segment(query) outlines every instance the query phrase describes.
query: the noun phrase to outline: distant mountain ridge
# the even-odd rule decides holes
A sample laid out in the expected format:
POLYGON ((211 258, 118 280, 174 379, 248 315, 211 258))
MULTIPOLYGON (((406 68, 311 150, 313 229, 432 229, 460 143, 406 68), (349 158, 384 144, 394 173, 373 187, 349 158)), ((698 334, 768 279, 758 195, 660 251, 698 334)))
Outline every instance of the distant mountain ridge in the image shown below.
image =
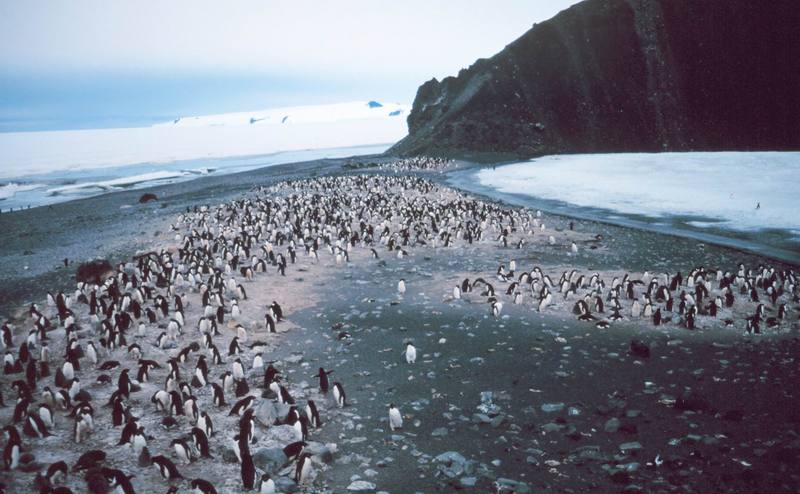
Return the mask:
POLYGON ((454 77, 428 81, 419 88, 408 120, 409 134, 386 153, 399 155, 428 154, 494 159, 500 156, 519 158, 555 153, 710 150, 800 150, 800 10, 796 1, 705 0, 586 0, 535 26, 495 56, 480 60, 454 77))

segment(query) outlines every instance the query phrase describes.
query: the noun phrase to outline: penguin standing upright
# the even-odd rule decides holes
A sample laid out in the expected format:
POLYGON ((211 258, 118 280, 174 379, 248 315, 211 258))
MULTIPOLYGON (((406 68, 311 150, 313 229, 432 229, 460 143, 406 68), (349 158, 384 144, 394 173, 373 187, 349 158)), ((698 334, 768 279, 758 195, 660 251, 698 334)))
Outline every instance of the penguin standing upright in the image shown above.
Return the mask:
POLYGON ((397 290, 400 295, 403 295, 406 291, 406 284, 404 279, 400 279, 397 285, 397 290))
POLYGON ((342 385, 338 382, 334 382, 333 387, 333 394, 334 400, 336 404, 339 408, 343 408, 346 404, 346 395, 342 385))
POLYGON ((255 487, 255 467, 252 456, 249 450, 245 449, 244 451, 241 451, 241 476, 244 489, 249 491, 255 487))
POLYGON ((335 371, 325 371, 324 368, 320 367, 318 373, 315 377, 319 379, 319 383, 320 391, 324 394, 328 393, 329 387, 329 382, 328 375, 333 373, 335 371))
POLYGON ((389 415, 389 425, 391 432, 397 429, 401 429, 403 424, 403 420, 400 411, 393 403, 389 405, 388 413, 389 415))
POLYGON ((415 346, 410 342, 406 342, 405 357, 408 364, 414 364, 416 360, 417 356, 417 352, 415 346))
POLYGON ((298 459, 295 471, 295 482, 300 485, 304 484, 308 481, 311 470, 311 454, 307 453, 302 453, 298 459))

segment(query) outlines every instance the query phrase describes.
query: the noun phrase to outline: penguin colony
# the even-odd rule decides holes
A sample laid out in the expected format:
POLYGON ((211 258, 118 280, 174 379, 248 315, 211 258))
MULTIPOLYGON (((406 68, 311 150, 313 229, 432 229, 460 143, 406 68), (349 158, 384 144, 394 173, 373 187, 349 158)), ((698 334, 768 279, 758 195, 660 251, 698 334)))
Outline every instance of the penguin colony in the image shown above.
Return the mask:
POLYGON ((797 273, 793 269, 780 270, 764 265, 748 270, 742 263, 733 271, 714 270, 700 266, 693 269, 685 276, 680 272, 652 274, 646 271, 639 278, 627 273, 617 276, 599 272, 582 273, 575 269, 561 272, 557 279, 535 265, 528 271, 516 272, 516 262, 511 260, 508 270, 503 263, 496 270, 497 289, 483 277, 472 280, 465 278, 453 290, 453 299, 461 299, 464 293, 474 292, 486 298, 492 315, 499 317, 503 299, 515 305, 529 304, 536 312, 570 310, 578 320, 593 323, 599 328, 605 329, 615 322, 625 320, 650 322, 653 326, 676 325, 693 331, 702 319, 704 327, 722 326, 743 329, 745 334, 761 334, 764 329, 782 330, 788 328, 790 323, 790 304, 800 302, 797 273), (736 320, 734 313, 747 314, 743 319, 736 320))
MULTIPOLYGON (((33 488, 45 492, 73 492, 62 484, 66 476, 81 476, 87 492, 135 493, 136 479, 157 474, 171 490, 185 486, 203 494, 217 492, 214 480, 183 478, 181 466, 198 462, 216 463, 214 452, 229 444, 238 459, 242 489, 275 492, 276 479, 256 470, 251 449, 262 433, 256 412, 265 405, 281 411, 274 423, 293 426, 298 439, 284 446, 286 461, 281 471, 301 486, 311 480, 314 460, 305 440, 324 424, 322 418, 349 403, 343 383, 328 380, 332 370, 318 369, 319 398, 298 403, 266 352, 285 315, 280 304, 252 305, 252 296, 271 280, 285 275, 302 255, 315 265, 325 256, 339 265, 358 259, 402 258, 415 248, 444 248, 481 242, 518 250, 545 229, 541 214, 480 201, 415 176, 349 175, 292 181, 255 189, 248 197, 215 207, 198 207, 180 216, 174 226, 176 248, 141 255, 118 267, 99 285, 79 283, 73 293, 47 294, 46 302, 29 306, 26 319, 3 324, 1 338, 5 351, 1 396, 14 393, 13 416, 4 429, 3 459, 5 470, 36 472, 33 488), (75 465, 26 463, 24 456, 69 440, 85 450, 75 465), (120 466, 108 459, 107 448, 129 448, 131 460, 120 466), (169 448, 152 449, 155 437, 168 435, 169 448), (247 314, 263 323, 249 329, 239 321, 247 314), (159 418, 159 429, 145 428, 144 416, 159 418), (87 369, 99 374, 94 383, 80 381, 87 369), (109 399, 92 399, 107 388, 109 399), (220 430, 221 417, 233 427, 220 430), (264 339, 253 339, 256 328, 264 339)), ((571 306, 577 317, 605 328, 614 320, 648 318, 657 326, 672 321, 693 329, 699 316, 717 317, 742 299, 754 305, 745 327, 752 332, 781 324, 787 316, 787 303, 798 301, 796 273, 763 266, 751 271, 742 266, 732 273, 698 267, 686 275, 647 274, 635 279, 627 274, 606 282, 599 273, 583 275, 575 270, 562 273, 556 282, 539 267, 520 273, 514 260, 496 269, 497 289, 486 278, 464 279, 451 290, 454 301, 474 291, 486 299, 492 316, 501 317, 504 302, 543 311, 571 306)), ((390 404, 388 414, 389 429, 403 428, 400 407, 390 404)), ((410 341, 403 352, 408 366, 415 363, 417 350, 410 341)), ((405 279, 396 284, 400 297, 407 291, 405 279)), ((409 160, 399 169, 421 168, 409 160)), ((577 254, 576 243, 567 248, 577 254)))
POLYGON ((412 157, 396 160, 381 164, 380 168, 384 170, 389 170, 397 172, 432 171, 441 171, 453 167, 456 163, 455 161, 443 158, 422 156, 418 157, 412 157))

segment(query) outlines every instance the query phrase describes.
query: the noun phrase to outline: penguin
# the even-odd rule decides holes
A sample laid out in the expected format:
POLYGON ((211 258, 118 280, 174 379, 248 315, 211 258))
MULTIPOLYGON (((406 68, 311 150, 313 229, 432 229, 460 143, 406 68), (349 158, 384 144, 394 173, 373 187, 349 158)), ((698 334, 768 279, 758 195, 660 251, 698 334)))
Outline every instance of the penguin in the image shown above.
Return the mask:
POLYGON ((453 287, 453 294, 452 292, 453 299, 457 300, 461 299, 461 288, 457 285, 453 287))
POLYGON ((46 403, 43 403, 39 405, 38 413, 40 418, 45 425, 50 428, 54 428, 54 419, 53 412, 51 406, 46 403))
POLYGON ((403 425, 403 420, 400 411, 393 403, 389 405, 388 413, 389 423, 390 430, 393 431, 397 429, 401 429, 403 425))
POLYGON ((329 382, 328 375, 333 373, 335 371, 325 371, 324 368, 320 367, 316 376, 315 377, 319 380, 319 384, 320 392, 324 394, 328 393, 329 387, 329 382))
POLYGON ((653 324, 654 326, 658 326, 661 324, 662 320, 662 316, 660 307, 656 309, 655 313, 653 313, 652 318, 653 324))
POLYGON ((198 478, 194 479, 190 482, 190 487, 194 490, 195 494, 217 494, 217 491, 212 483, 208 481, 203 479, 198 478))
POLYGON ((169 481, 179 479, 185 478, 180 474, 175 465, 170 459, 162 455, 152 456, 152 463, 159 471, 163 478, 169 481))
POLYGON ((173 439, 170 444, 174 449, 176 455, 180 461, 187 465, 193 462, 194 458, 191 450, 187 442, 183 439, 173 439))
POLYGON ((19 435, 13 426, 6 426, 4 430, 8 436, 8 439, 3 451, 3 461, 5 470, 16 469, 18 466, 21 453, 21 447, 22 443, 19 435))
POLYGON ((257 352, 259 353, 256 353, 253 359, 252 369, 255 370, 261 370, 263 367, 263 355, 261 352, 257 352))
POLYGON ((237 358, 232 364, 232 373, 234 380, 239 381, 245 378, 244 372, 244 368, 241 359, 237 358))
POLYGON ((135 491, 131 482, 133 475, 129 476, 125 474, 120 470, 104 469, 105 475, 107 479, 110 479, 110 486, 114 491, 115 494, 135 494, 135 491))
POLYGON ((224 390, 228 391, 232 389, 234 381, 232 374, 230 371, 226 371, 226 372, 222 374, 221 378, 222 382, 222 386, 224 390))
POLYGON ((51 436, 51 435, 46 426, 40 417, 32 414, 27 416, 27 418, 23 430, 28 436, 42 438, 51 436))
POLYGON ((406 342, 405 357, 407 364, 414 364, 416 360, 417 356, 417 352, 415 346, 410 342, 406 342))
POLYGON ((135 421, 131 420, 126 423, 126 424, 121 433, 117 446, 129 444, 132 444, 134 435, 138 430, 139 426, 135 421))
POLYGON ((98 361, 96 348, 93 342, 89 341, 86 346, 86 356, 93 365, 96 365, 98 361))
POLYGON ((283 448, 283 452, 287 459, 287 462, 291 462, 295 459, 298 459, 303 451, 303 448, 308 444, 304 441, 297 441, 287 445, 283 448))
POLYGON ((208 437, 204 430, 198 427, 194 427, 191 431, 192 436, 194 441, 195 448, 200 452, 200 456, 204 458, 214 458, 210 453, 208 441, 208 437))
POLYGON ((192 385, 198 388, 205 387, 208 383, 208 368, 207 364, 205 360, 205 356, 201 355, 198 358, 195 369, 195 374, 192 380, 192 385))
POLYGON ((227 406, 227 403, 225 402, 224 393, 223 387, 216 383, 212 383, 212 401, 215 406, 222 407, 227 406))
POLYGON ((322 424, 318 409, 314 400, 308 399, 304 412, 308 420, 308 424, 315 428, 320 428, 322 424))
POLYGON ((68 467, 65 461, 57 461, 49 466, 46 472, 46 478, 52 483, 56 483, 60 480, 66 477, 68 472, 68 467))
POLYGON ((403 295, 406 291, 406 286, 405 279, 400 279, 397 285, 397 292, 401 295, 403 295))
POLYGON ((90 470, 106 459, 106 453, 101 450, 90 450, 80 456, 78 460, 75 464, 72 469, 73 472, 84 470, 90 470))
POLYGON ((275 484, 268 473, 263 473, 260 479, 259 494, 275 494, 276 492, 275 488, 275 484))
POLYGON ((239 341, 238 337, 233 337, 229 345, 228 356, 237 355, 241 352, 238 342, 239 341))
POLYGON ((212 420, 206 411, 202 411, 196 425, 196 427, 203 431, 207 437, 212 437, 214 432, 212 420))
POLYGON ((336 403, 339 408, 342 408, 346 406, 346 395, 342 385, 338 382, 334 382, 333 387, 333 396, 336 403))
POLYGON ((308 432, 309 420, 307 416, 303 414, 299 416, 298 420, 293 424, 297 432, 300 436, 302 441, 307 440, 308 436, 308 432))
POLYGON ((163 390, 157 390, 151 398, 151 402, 156 405, 156 410, 166 411, 170 405, 171 397, 169 393, 163 390))
POLYGON ((280 403, 294 405, 295 401, 291 395, 286 387, 278 385, 278 389, 279 387, 278 398, 280 403))
POLYGON ((295 475, 294 480, 299 485, 303 485, 309 480, 309 476, 311 471, 311 455, 308 453, 302 453, 298 459, 295 471, 295 475))
POLYGON ((275 318, 276 322, 281 322, 283 319, 283 312, 282 308, 278 302, 274 300, 270 307, 275 314, 275 318))
POLYGON ((234 405, 229 413, 229 416, 237 415, 241 415, 254 404, 255 397, 251 396, 248 396, 238 401, 235 405, 234 405))
POLYGON ((276 333, 276 329, 275 322, 274 318, 268 313, 265 316, 265 325, 268 330, 269 333, 276 333))
POLYGON ((252 456, 248 450, 246 450, 241 452, 241 476, 244 489, 249 491, 255 487, 255 467, 252 456))

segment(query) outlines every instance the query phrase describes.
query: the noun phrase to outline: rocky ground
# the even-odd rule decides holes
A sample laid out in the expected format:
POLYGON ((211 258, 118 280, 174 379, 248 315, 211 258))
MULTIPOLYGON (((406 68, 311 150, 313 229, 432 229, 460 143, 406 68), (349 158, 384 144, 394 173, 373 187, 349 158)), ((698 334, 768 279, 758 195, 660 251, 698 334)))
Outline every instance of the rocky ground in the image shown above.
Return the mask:
MULTIPOLYGON (((586 221, 575 221, 575 232, 568 229, 569 218, 544 216, 547 232, 534 234, 523 249, 499 247, 493 240, 450 248, 415 247, 404 259, 382 249, 374 260, 366 249, 353 252, 350 263, 338 263, 325 251, 318 262, 301 256, 283 278, 270 271, 246 286, 248 293, 239 322, 248 328, 248 340, 267 340, 266 360, 273 361, 299 404, 312 397, 320 406, 324 426, 311 432, 310 450, 315 454, 313 479, 299 490, 310 492, 380 491, 393 492, 529 492, 534 491, 663 492, 762 491, 795 492, 800 488, 800 416, 793 386, 798 376, 797 308, 783 325, 760 336, 744 336, 742 316, 753 309, 743 302, 728 314, 738 319, 734 328, 726 328, 717 320, 699 317, 697 330, 690 331, 673 323, 655 329, 646 319, 622 320, 605 329, 575 319, 571 301, 559 301, 540 314, 530 297, 517 306, 504 294, 500 317, 492 317, 486 298, 474 291, 454 301, 451 288, 465 278, 484 277, 505 293, 505 285, 493 278, 498 265, 515 259, 520 272, 538 266, 556 280, 563 270, 576 269, 608 278, 625 273, 687 270, 700 264, 734 271, 739 261, 753 268, 764 259, 730 250, 586 221), (313 376, 319 366, 335 371, 331 379, 343 382, 349 405, 340 409, 318 390, 313 376), (278 299, 287 315, 277 335, 267 335, 262 321, 264 306, 278 299), (394 402, 404 417, 403 429, 389 431, 386 408, 394 402), (402 352, 406 341, 413 341, 419 354, 416 364, 407 364, 402 352), (406 293, 397 293, 397 281, 406 279, 406 293)), ((152 467, 141 470, 128 447, 113 447, 120 435, 99 406, 96 431, 81 448, 71 442, 68 419, 58 416, 53 438, 25 439, 35 464, 46 465, 60 458, 72 463, 88 446, 107 449, 114 467, 136 474, 133 483, 138 492, 163 492, 168 486, 152 467)), ((213 459, 178 466, 185 477, 212 479, 220 492, 240 492, 239 466, 229 447, 237 420, 210 404, 210 389, 197 392, 202 409, 212 412, 217 433, 211 440, 213 459)), ((274 473, 285 493, 298 489, 289 478, 294 471, 282 465, 278 449, 296 437, 289 426, 265 426, 278 412, 267 394, 258 408, 258 438, 252 449, 257 468, 274 473)), ((180 417, 178 427, 166 432, 148 399, 167 375, 163 368, 131 398, 134 413, 143 419, 151 452, 173 456, 168 443, 190 427, 180 417)), ((175 240, 167 228, 174 218, 162 217, 147 233, 140 246, 167 247, 175 240)), ((12 493, 30 491, 34 473, 17 471, 0 475, 12 493)), ((146 358, 164 359, 181 348, 158 349, 151 343, 160 328, 152 327, 142 343, 146 358)), ((114 387, 92 384, 101 370, 85 370, 84 387, 101 403, 114 387)), ((0 409, 0 423, 9 423, 13 402, 9 376, 1 376, 6 407, 0 409)), ((199 293, 189 293, 188 321, 199 318, 199 293)), ((79 475, 70 475, 64 484, 81 493, 86 486, 79 475)), ((2 306, 23 329, 19 307, 2 306)), ((112 356, 133 369, 134 363, 123 352, 112 356)), ((242 359, 248 369, 254 352, 246 347, 242 359)), ((235 333, 231 323, 223 329, 226 344, 235 333)), ((251 389, 261 384, 259 372, 250 376, 251 389)), ((213 378, 229 368, 229 364, 212 368, 213 378)), ((194 357, 181 370, 192 374, 194 357)), ((187 482, 173 484, 188 491, 187 482)))

